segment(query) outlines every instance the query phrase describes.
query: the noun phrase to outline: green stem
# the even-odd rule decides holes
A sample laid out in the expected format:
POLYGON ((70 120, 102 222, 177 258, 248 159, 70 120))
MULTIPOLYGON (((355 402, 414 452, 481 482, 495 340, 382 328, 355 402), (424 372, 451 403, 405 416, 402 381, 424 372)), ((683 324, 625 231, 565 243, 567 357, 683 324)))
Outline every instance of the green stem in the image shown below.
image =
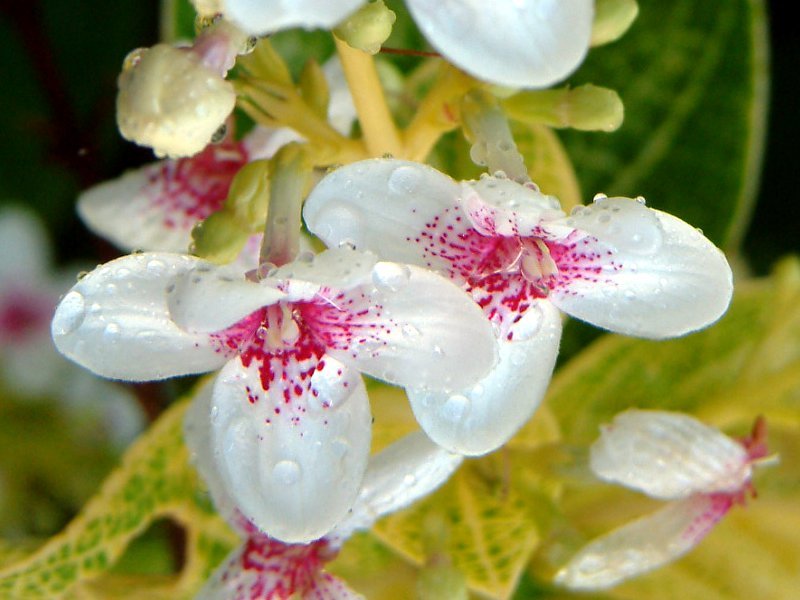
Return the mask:
POLYGON ((388 154, 401 157, 403 149, 400 137, 389 109, 372 56, 362 51, 354 49, 334 36, 335 43, 354 102, 368 153, 373 156, 388 154))

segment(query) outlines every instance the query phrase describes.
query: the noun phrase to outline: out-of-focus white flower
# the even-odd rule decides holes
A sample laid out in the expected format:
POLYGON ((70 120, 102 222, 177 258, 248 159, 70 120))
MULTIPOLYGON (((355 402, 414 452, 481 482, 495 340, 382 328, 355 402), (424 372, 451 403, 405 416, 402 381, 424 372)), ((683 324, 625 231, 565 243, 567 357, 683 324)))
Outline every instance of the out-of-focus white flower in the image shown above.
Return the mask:
MULTIPOLYGON (((406 0, 406 4, 420 29, 433 46, 448 60, 465 71, 485 81, 511 87, 545 87, 564 79, 580 64, 589 48, 594 12, 594 0, 495 0, 491 3, 480 0, 406 0)), ((221 11, 244 30, 253 34, 265 34, 292 27, 317 28, 332 28, 363 4, 363 0, 332 1, 326 0, 303 0, 279 3, 266 0, 222 0, 217 4, 221 11)))
POLYGON ((428 166, 406 161, 376 159, 350 164, 327 175, 311 192, 303 212, 309 229, 331 247, 344 243, 375 252, 384 259, 425 266, 446 276, 469 291, 495 327, 501 358, 493 371, 475 386, 452 393, 408 392, 413 410, 427 435, 451 451, 480 455, 501 446, 530 417, 544 394, 556 357, 561 331, 559 310, 614 332, 656 339, 678 336, 710 324, 726 310, 732 294, 731 271, 723 254, 697 230, 674 216, 648 208, 634 199, 598 197, 591 206, 580 207, 567 217, 554 197, 542 195, 534 184, 521 184, 504 177, 486 175, 478 181, 458 182, 428 166))
POLYGON ((19 398, 46 398, 59 401, 69 416, 83 423, 86 430, 95 430, 100 440, 104 437, 122 449, 140 432, 144 425, 144 417, 134 397, 120 386, 103 381, 64 360, 54 349, 50 336, 49 325, 60 295, 68 285, 66 276, 57 276, 49 272, 49 244, 41 225, 31 214, 20 209, 5 208, 0 213, 0 376, 3 386, 19 398))
POLYGON ((366 465, 370 441, 370 410, 360 371, 406 387, 439 390, 473 384, 490 369, 496 356, 492 332, 481 312, 462 290, 443 278, 419 267, 378 261, 373 254, 338 248, 315 257, 303 256, 255 281, 232 266, 220 267, 186 254, 149 253, 130 255, 101 266, 81 279, 61 301, 51 325, 57 349, 73 360, 102 376, 130 380, 151 380, 223 368, 215 381, 213 406, 210 414, 214 455, 231 494, 246 517, 271 536, 286 542, 304 542, 319 538, 346 514, 357 494, 366 465))
POLYGON ((380 517, 400 509, 431 492, 444 482, 459 466, 462 457, 447 452, 434 444, 420 432, 408 435, 370 458, 358 495, 350 511, 324 536, 308 544, 287 544, 269 537, 245 519, 228 493, 224 480, 217 471, 210 444, 212 434, 208 417, 213 402, 211 385, 207 385, 195 399, 187 415, 185 428, 187 444, 191 450, 194 463, 207 483, 218 510, 243 539, 243 544, 232 552, 197 596, 197 600, 224 600, 262 598, 289 598, 293 593, 303 598, 327 598, 341 600, 362 597, 347 587, 343 581, 323 571, 325 564, 334 558, 342 545, 355 531, 368 529, 380 517))
POLYGON ((570 588, 590 590, 606 588, 675 560, 698 544, 734 505, 744 503, 747 490, 752 490, 751 480, 753 463, 767 455, 764 421, 758 420, 752 436, 739 442, 685 414, 651 410, 630 410, 616 416, 611 425, 603 427, 601 437, 591 447, 591 469, 602 480, 621 484, 643 492, 649 496, 670 501, 664 508, 612 531, 590 542, 557 573, 555 581, 570 588))

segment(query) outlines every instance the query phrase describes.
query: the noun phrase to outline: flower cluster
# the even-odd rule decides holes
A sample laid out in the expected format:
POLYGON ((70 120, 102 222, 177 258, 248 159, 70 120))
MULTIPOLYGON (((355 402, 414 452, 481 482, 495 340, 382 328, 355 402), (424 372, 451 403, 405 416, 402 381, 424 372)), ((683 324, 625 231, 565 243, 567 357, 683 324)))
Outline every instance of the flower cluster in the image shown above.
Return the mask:
MULTIPOLYGON (((307 0, 268 7, 250 0, 195 1, 205 26, 191 47, 159 45, 129 57, 119 83, 118 116, 123 135, 172 157, 86 191, 78 208, 88 227, 131 253, 98 267, 80 279, 61 300, 50 326, 56 346, 64 355, 103 377, 139 382, 215 371, 197 394, 186 423, 187 444, 220 512, 244 540, 202 590, 201 598, 358 597, 345 584, 322 570, 352 532, 434 490, 458 467, 464 455, 483 455, 502 446, 531 418, 544 396, 557 359, 564 313, 616 333, 652 339, 680 336, 708 326, 725 313, 732 296, 732 273, 723 253, 697 229, 670 214, 646 206, 644 199, 598 196, 567 214, 556 196, 544 194, 530 178, 491 87, 459 73, 465 88, 457 101, 435 88, 431 122, 410 124, 403 137, 396 130, 368 54, 338 44, 342 61, 307 67, 297 85, 274 49, 260 50, 243 66, 241 86, 231 71, 237 56, 268 45, 251 37, 293 27, 359 29, 362 3, 307 0), (418 431, 371 457, 371 413, 364 375, 404 388, 423 433, 418 431), (459 121, 473 145, 473 160, 489 169, 476 180, 459 181, 425 164, 405 159, 459 121), (198 242, 200 233, 216 240, 227 232, 216 219, 224 212, 246 237, 235 260, 225 261, 198 242), (217 134, 232 112, 237 93, 241 107, 259 123, 243 139, 217 134), (385 136, 402 156, 377 158, 385 136), (318 242, 300 242, 302 223, 318 242), (363 140, 350 135, 357 116, 363 140)), ((592 468, 600 477, 673 501, 666 509, 591 543, 560 571, 555 581, 573 588, 603 587, 672 559, 690 548, 745 493, 753 464, 765 454, 760 438, 743 446, 683 415, 629 411, 618 418, 592 449, 592 468)), ((445 59, 483 82, 519 88, 543 87, 562 80, 578 66, 593 39, 594 2, 497 0, 493 3, 406 1, 418 27, 445 59)))

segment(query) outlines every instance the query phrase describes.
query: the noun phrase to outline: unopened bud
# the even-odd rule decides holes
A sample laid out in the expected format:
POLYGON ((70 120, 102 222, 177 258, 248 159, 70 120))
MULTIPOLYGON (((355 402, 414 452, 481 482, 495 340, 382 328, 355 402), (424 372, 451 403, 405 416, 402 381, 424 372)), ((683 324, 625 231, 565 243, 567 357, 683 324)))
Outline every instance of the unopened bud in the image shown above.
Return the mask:
POLYGON ((595 7, 595 14, 592 28, 591 45, 597 46, 612 42, 618 39, 626 32, 638 15, 638 5, 636 0, 596 0, 595 7))
POLYGON ((522 92, 502 101, 502 106, 511 118, 530 124, 541 124, 556 128, 569 127, 580 130, 591 131, 614 131, 622 124, 624 116, 624 107, 617 93, 613 90, 588 84, 574 88, 567 87, 558 89, 522 92))
POLYGON ((393 25, 396 19, 396 14, 384 5, 383 0, 378 0, 363 6, 339 25, 333 32, 350 46, 371 54, 376 54, 391 33, 393 25))
POLYGON ((148 50, 137 51, 136 60, 127 60, 118 80, 119 92, 117 99, 117 121, 122 136, 141 145, 152 147, 158 156, 180 157, 194 155, 203 149, 234 108, 235 94, 233 86, 219 74, 204 64, 200 56, 188 49, 182 49, 159 43, 148 50))

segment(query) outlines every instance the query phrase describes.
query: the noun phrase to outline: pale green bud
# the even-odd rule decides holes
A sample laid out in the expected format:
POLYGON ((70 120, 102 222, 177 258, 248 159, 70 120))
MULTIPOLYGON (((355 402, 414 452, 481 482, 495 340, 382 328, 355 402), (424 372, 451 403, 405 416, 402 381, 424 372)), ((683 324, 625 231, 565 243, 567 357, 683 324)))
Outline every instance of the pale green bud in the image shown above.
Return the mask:
POLYGON ((149 49, 136 50, 126 58, 118 80, 119 92, 117 99, 117 121, 122 136, 138 144, 151 147, 158 156, 180 157, 193 155, 201 151, 233 110, 236 98, 233 86, 219 74, 204 64, 199 56, 192 51, 159 44, 149 49))
POLYGON ((396 14, 384 5, 383 0, 376 1, 366 4, 335 28, 334 33, 351 47, 361 50, 370 54, 376 54, 391 33, 393 25, 396 19, 396 14))
POLYGON ((588 84, 574 88, 565 88, 546 90, 521 92, 500 102, 510 118, 530 124, 541 124, 558 128, 568 127, 588 131, 614 131, 622 124, 624 116, 624 106, 617 93, 609 89, 588 84))
POLYGON ((595 15, 592 28, 591 45, 597 46, 612 42, 618 39, 626 32, 638 15, 638 5, 636 0, 595 0, 595 15))

